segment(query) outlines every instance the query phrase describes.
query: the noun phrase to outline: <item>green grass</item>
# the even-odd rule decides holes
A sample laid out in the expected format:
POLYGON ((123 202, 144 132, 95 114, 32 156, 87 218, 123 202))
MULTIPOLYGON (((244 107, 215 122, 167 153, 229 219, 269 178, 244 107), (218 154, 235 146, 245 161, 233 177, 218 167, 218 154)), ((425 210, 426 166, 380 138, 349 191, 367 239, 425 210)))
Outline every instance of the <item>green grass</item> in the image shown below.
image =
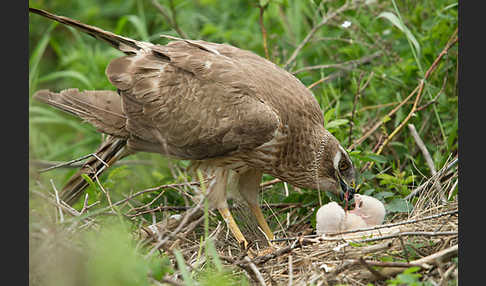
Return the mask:
MULTIPOLYGON (((401 203, 403 197, 431 174, 423 156, 406 127, 400 131, 378 156, 372 151, 381 136, 389 134, 405 119, 412 105, 408 103, 389 119, 384 116, 396 105, 387 105, 404 99, 413 91, 457 27, 457 0, 440 0, 435 1, 371 1, 357 9, 347 11, 318 30, 311 41, 302 49, 290 70, 294 71, 307 66, 338 63, 359 59, 381 50, 382 55, 370 63, 361 65, 325 84, 320 84, 312 89, 322 108, 327 127, 347 148, 379 120, 387 121, 376 132, 350 153, 358 171, 368 162, 374 162, 373 167, 361 174, 362 192, 384 200, 389 213, 406 212, 409 208, 401 203), (372 73, 372 77, 357 102, 353 120, 351 116, 358 83, 362 76, 361 86, 372 73), (341 25, 347 20, 352 24, 346 28, 341 25), (348 129, 352 122, 353 126, 351 137, 348 129)), ((107 64, 121 54, 109 46, 70 28, 55 24, 37 15, 29 15, 29 96, 39 89, 59 90, 71 87, 82 89, 114 89, 103 73, 107 64)), ((259 23, 258 1, 217 1, 211 0, 191 1, 173 0, 180 28, 191 38, 230 44, 253 51, 261 56, 265 55, 259 23)), ((438 96, 436 102, 415 114, 409 122, 414 124, 431 155, 436 169, 440 169, 451 155, 457 154, 458 140, 457 45, 451 49, 428 80, 419 107, 438 96)), ((178 36, 149 1, 134 0, 122 1, 117 0, 101 1, 92 0, 71 2, 31 0, 29 6, 44 9, 133 38, 162 44, 166 42, 159 34, 178 36)), ((29 157, 34 160, 67 161, 92 152, 102 140, 94 128, 69 115, 34 101, 29 100, 29 157)), ((340 7, 345 1, 299 1, 271 0, 263 15, 271 61, 282 66, 316 23, 320 21, 321 13, 340 7)), ((129 158, 151 162, 152 166, 138 165, 113 168, 101 177, 102 184, 111 191, 113 201, 123 199, 123 195, 151 187, 171 183, 183 182, 184 173, 176 173, 175 178, 170 171, 185 168, 188 162, 170 160, 157 155, 140 153, 129 158)), ((153 262, 139 259, 141 249, 136 249, 119 234, 124 231, 107 229, 101 232, 100 238, 108 240, 114 235, 112 249, 93 249, 94 252, 117 253, 126 247, 132 250, 120 263, 128 268, 117 269, 106 268, 112 262, 93 256, 91 261, 106 271, 125 271, 115 280, 105 280, 94 270, 90 285, 132 284, 132 279, 141 279, 139 285, 149 285, 147 273, 153 272, 153 262)), ((285 197, 282 184, 277 184, 263 196, 266 202, 302 202, 316 207, 318 203, 318 194, 310 189, 285 197)), ((74 171, 73 169, 58 169, 41 175, 31 175, 31 190, 51 191, 49 179, 53 179, 58 190, 74 171)), ((213 264, 199 272, 190 273, 192 279, 208 285, 211 280, 227 281, 219 285, 234 284, 236 277, 213 264)), ((296 75, 306 86, 341 70, 335 68, 301 72, 296 75)), ((156 202, 182 206, 183 200, 177 192, 166 191, 165 201, 161 198, 156 202)), ((107 207, 107 201, 99 190, 91 187, 89 203, 101 200, 99 208, 107 207)), ((156 194, 146 194, 140 200, 145 203, 153 200, 156 194)), ((168 1, 159 1, 170 12, 168 1)), ((279 228, 273 219, 271 227, 279 228)), ((39 207, 37 203, 32 203, 31 208, 39 207)), ((323 196, 323 203, 330 199, 323 196)), ((82 208, 82 201, 75 208, 82 208)))

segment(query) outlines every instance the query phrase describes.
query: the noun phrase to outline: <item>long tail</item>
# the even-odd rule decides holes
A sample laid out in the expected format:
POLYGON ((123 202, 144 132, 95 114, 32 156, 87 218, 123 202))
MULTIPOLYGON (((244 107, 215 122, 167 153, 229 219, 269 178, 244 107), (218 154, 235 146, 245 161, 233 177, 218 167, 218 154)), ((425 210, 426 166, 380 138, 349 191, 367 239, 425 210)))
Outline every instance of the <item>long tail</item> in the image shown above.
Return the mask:
POLYGON ((124 37, 102 29, 82 23, 76 20, 63 16, 59 16, 43 10, 29 7, 29 12, 34 13, 53 20, 66 25, 71 26, 84 32, 98 39, 104 40, 110 44, 117 49, 128 54, 134 53, 137 50, 143 49, 147 47, 153 46, 153 44, 139 41, 126 37, 124 37))
POLYGON ((110 166, 118 160, 131 153, 126 148, 126 144, 129 134, 125 128, 126 118, 122 110, 120 97, 116 92, 107 90, 97 91, 85 91, 81 92, 76 89, 68 89, 57 93, 46 90, 39 90, 33 96, 34 99, 38 100, 79 117, 96 127, 99 131, 113 136, 108 136, 95 153, 81 168, 78 172, 74 174, 66 184, 61 192, 61 197, 66 203, 71 204, 75 203, 89 184, 81 175, 85 174, 95 181, 97 177, 110 166))
POLYGON ((83 165, 79 171, 73 175, 63 188, 60 195, 61 199, 70 205, 74 204, 81 196, 86 188, 89 184, 82 175, 84 174, 88 176, 92 181, 96 182, 96 178, 110 166, 114 164, 115 162, 129 154, 129 152, 126 148, 126 140, 112 137, 113 136, 107 136, 109 137, 105 140, 94 154, 96 155, 89 158, 87 162, 83 165))

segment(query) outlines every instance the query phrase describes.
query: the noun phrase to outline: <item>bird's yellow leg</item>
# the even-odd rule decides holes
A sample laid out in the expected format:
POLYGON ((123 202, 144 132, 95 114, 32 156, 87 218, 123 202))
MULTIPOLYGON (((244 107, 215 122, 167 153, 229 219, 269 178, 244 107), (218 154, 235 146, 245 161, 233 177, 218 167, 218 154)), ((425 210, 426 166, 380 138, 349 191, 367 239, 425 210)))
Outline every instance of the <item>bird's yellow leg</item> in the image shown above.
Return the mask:
POLYGON ((229 228, 233 235, 237 240, 239 244, 243 243, 246 250, 248 247, 248 243, 235 221, 228 208, 226 207, 222 207, 224 208, 218 208, 218 210, 221 215, 224 219, 227 224, 228 228, 229 228))
POLYGON ((249 204, 249 206, 256 218, 258 223, 262 229, 266 236, 270 245, 272 243, 269 241, 274 239, 274 235, 267 223, 261 210, 258 204, 249 204))

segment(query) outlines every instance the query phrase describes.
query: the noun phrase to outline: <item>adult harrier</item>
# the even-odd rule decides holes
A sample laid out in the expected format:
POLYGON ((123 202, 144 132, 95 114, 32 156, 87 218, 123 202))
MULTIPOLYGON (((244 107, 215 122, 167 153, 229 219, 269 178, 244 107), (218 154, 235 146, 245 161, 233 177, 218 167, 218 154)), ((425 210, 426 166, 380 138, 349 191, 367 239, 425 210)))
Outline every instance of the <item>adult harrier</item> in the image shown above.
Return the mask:
POLYGON ((207 175, 213 175, 208 187, 210 206, 217 208, 238 242, 248 244, 228 209, 226 188, 229 183, 236 183, 239 193, 246 201, 268 239, 274 238, 258 204, 259 183, 264 172, 298 187, 331 191, 341 196, 346 192, 351 198, 354 192, 355 170, 347 153, 340 145, 336 138, 325 129, 323 115, 318 103, 311 92, 295 77, 271 62, 253 53, 225 44, 219 44, 197 40, 176 39, 165 45, 154 44, 135 40, 100 29, 63 16, 58 16, 42 10, 29 8, 29 11, 76 28, 108 43, 127 55, 110 61, 105 74, 117 90, 87 91, 68 89, 57 93, 46 90, 37 91, 33 97, 48 104, 76 115, 95 126, 99 131, 111 135, 97 150, 98 158, 89 159, 79 172, 72 177, 62 191, 62 199, 72 204, 81 194, 87 184, 80 174, 97 175, 120 158, 137 151, 159 153, 174 158, 190 160, 207 175))

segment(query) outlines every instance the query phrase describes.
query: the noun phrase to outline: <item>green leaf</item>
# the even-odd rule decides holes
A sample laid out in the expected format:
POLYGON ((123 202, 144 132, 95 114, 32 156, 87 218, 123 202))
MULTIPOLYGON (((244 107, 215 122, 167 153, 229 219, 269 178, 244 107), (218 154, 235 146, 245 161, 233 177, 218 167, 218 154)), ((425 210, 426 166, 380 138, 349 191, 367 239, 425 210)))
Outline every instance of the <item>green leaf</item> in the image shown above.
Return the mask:
POLYGON ((327 130, 328 129, 335 128, 342 125, 346 124, 350 121, 347 119, 337 119, 330 122, 325 126, 327 130))
POLYGON ((73 70, 68 70, 64 71, 61 71, 49 73, 49 74, 40 78, 39 78, 38 82, 41 83, 61 78, 72 78, 78 80, 85 85, 87 89, 94 89, 93 85, 87 77, 81 73, 73 70))
POLYGON ((382 12, 376 17, 378 18, 382 18, 386 19, 403 32, 406 36, 412 43, 418 55, 421 53, 421 49, 419 44, 415 37, 411 32, 404 24, 394 13, 390 12, 382 12))
POLYGON ((371 154, 367 154, 365 157, 370 160, 375 162, 376 163, 386 163, 388 161, 387 158, 381 155, 377 154, 369 153, 371 154))
POLYGON ((50 33, 52 30, 57 24, 58 23, 52 23, 47 30, 41 40, 36 46, 36 47, 29 60, 29 90, 30 92, 33 88, 33 83, 35 78, 37 77, 38 67, 40 60, 50 40, 50 33))
POLYGON ((391 213, 402 212, 408 212, 412 210, 412 205, 402 198, 395 198, 389 203, 385 204, 385 207, 387 211, 391 213))
POLYGON ((188 270, 183 257, 179 250, 175 249, 174 250, 174 254, 177 262, 178 268, 181 272, 184 282, 185 285, 189 285, 190 286, 195 285, 193 280, 188 270))

